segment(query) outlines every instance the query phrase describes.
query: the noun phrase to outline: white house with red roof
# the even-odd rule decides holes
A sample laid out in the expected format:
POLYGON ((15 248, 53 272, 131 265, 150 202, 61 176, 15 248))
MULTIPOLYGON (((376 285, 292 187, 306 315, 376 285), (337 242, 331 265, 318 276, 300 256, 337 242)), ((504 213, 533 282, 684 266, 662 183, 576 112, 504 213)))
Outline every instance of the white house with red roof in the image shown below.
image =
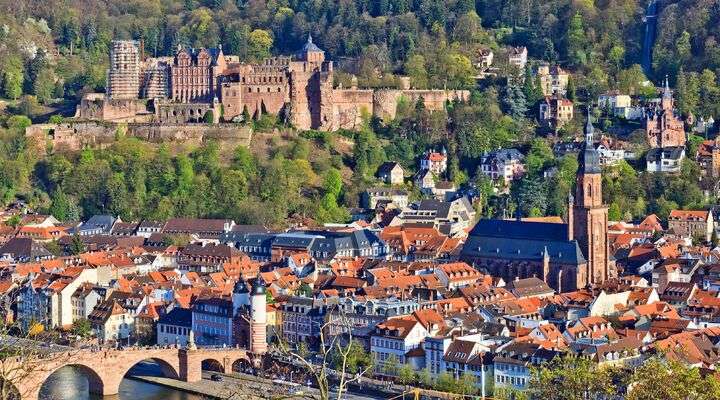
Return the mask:
POLYGON ((433 152, 429 151, 424 154, 420 161, 420 170, 428 170, 434 174, 439 176, 444 173, 447 169, 447 154, 444 148, 439 152, 433 152))

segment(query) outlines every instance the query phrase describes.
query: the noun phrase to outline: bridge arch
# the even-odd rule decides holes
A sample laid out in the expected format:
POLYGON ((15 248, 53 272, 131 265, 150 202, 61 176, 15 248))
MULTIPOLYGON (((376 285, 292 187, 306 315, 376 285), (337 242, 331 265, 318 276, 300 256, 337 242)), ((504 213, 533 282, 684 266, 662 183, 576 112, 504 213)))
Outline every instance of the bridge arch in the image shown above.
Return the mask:
POLYGON ((250 360, 246 357, 241 357, 236 359, 232 362, 231 367, 232 372, 245 372, 250 370, 253 366, 250 360))
POLYGON ((132 364, 128 366, 124 373, 123 372, 123 377, 126 377, 131 370, 139 364, 146 361, 151 361, 159 365, 161 371, 164 377, 169 378, 176 379, 180 379, 180 374, 176 366, 176 362, 174 363, 170 361, 164 359, 160 357, 146 357, 138 360, 132 364))
POLYGON ((208 371, 219 372, 223 373, 226 372, 224 362, 212 357, 206 357, 200 362, 201 370, 208 371))
POLYGON ((70 369, 77 371, 87 380, 88 386, 88 391, 90 394, 103 395, 105 394, 106 386, 106 379, 91 366, 89 366, 83 363, 72 362, 66 364, 60 365, 47 373, 46 375, 40 378, 41 379, 40 384, 33 390, 33 393, 21 393, 23 398, 34 399, 38 399, 40 394, 44 391, 48 390, 47 385, 52 380, 54 376, 63 379, 57 375, 61 374, 70 369))

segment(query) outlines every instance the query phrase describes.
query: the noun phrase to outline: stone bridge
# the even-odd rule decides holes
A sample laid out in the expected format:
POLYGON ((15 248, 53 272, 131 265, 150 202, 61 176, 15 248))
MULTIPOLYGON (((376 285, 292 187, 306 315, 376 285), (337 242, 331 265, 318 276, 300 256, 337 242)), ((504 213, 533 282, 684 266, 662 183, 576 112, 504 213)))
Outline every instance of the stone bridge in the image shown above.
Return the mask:
POLYGON ((189 382, 201 381, 203 363, 211 369, 221 372, 229 373, 241 363, 251 363, 257 358, 243 349, 235 348, 205 348, 189 349, 167 348, 130 348, 121 350, 81 350, 51 353, 35 360, 5 359, 0 362, 4 377, 13 383, 20 396, 20 400, 37 400, 43 383, 56 371, 65 366, 71 366, 77 368, 87 377, 91 394, 112 395, 118 394, 120 384, 128 371, 136 364, 143 361, 153 361, 159 364, 163 373, 167 377, 189 382))

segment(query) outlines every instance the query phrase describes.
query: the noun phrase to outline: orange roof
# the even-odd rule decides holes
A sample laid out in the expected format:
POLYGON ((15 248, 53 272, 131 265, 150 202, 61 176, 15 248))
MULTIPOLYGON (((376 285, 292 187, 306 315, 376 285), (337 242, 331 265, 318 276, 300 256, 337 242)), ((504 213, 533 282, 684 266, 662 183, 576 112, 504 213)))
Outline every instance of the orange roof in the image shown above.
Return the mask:
POLYGON ((432 325, 437 325, 438 327, 444 323, 444 319, 436 310, 432 309, 421 309, 413 312, 412 316, 416 318, 426 329, 430 329, 432 325))
POLYGON ((24 226, 19 229, 17 236, 22 237, 28 237, 41 240, 50 240, 59 238, 68 235, 67 230, 69 229, 66 227, 44 227, 24 226))
POLYGON ((433 152, 429 154, 427 158, 431 161, 434 162, 440 162, 446 159, 446 156, 440 153, 433 152))
POLYGON ((669 216, 669 220, 697 220, 699 219, 704 220, 708 220, 709 211, 705 210, 672 210, 669 216))

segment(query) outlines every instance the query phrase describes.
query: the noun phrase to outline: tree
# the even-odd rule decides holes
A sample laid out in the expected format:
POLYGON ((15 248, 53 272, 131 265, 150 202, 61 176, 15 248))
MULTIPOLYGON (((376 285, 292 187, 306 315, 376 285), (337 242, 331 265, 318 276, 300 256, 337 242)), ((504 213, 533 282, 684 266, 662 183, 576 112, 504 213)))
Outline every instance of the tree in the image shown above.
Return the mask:
POLYGON ((5 60, 3 71, 3 85, 4 93, 6 97, 14 100, 18 98, 22 95, 22 85, 24 80, 22 62, 18 57, 11 57, 5 60))
POLYGON ((422 55, 416 54, 409 57, 404 66, 405 74, 410 77, 413 87, 419 89, 424 89, 428 87, 428 73, 425 66, 425 59, 422 55))
POLYGON ((319 352, 316 356, 321 360, 318 364, 311 360, 309 352, 301 350, 299 346, 297 350, 293 350, 281 336, 278 346, 280 353, 303 365, 306 370, 314 379, 318 387, 318 396, 320 400, 329 400, 331 396, 330 367, 334 367, 333 399, 340 400, 344 398, 349 384, 357 382, 363 377, 368 375, 373 369, 374 361, 353 338, 353 325, 342 311, 329 314, 326 322, 316 327, 318 332, 318 346, 319 352), (327 335, 332 326, 344 334, 327 335))
POLYGON ((84 338, 89 337, 92 333, 92 327, 89 320, 85 318, 81 318, 74 321, 72 325, 72 333, 77 336, 84 338))
POLYGON ((40 70, 33 84, 33 92, 37 98, 42 103, 46 103, 54 98, 55 90, 55 85, 56 77, 54 73, 51 69, 46 67, 40 70))
POLYGON ((582 15, 578 11, 571 17, 566 36, 566 49, 567 55, 573 65, 584 65, 587 60, 586 48, 587 46, 587 39, 585 35, 585 29, 582 15))
POLYGON ((432 385, 432 377, 430 373, 430 371, 428 367, 427 367, 417 373, 417 380, 421 387, 428 388, 432 385))
POLYGON ((523 85, 523 92, 528 105, 533 108, 543 97, 542 90, 536 77, 533 76, 531 68, 527 65, 525 72, 524 80, 523 85))
POLYGON ((571 355, 557 357, 539 367, 532 369, 530 382, 527 391, 530 398, 562 400, 582 400, 590 398, 601 398, 608 397, 614 394, 615 390, 608 370, 599 368, 592 360, 571 355))
POLYGON ((521 87, 515 84, 508 84, 505 89, 503 101, 506 111, 512 118, 518 121, 523 119, 528 110, 525 95, 521 87))
POLYGON ((511 188, 511 196, 514 198, 519 210, 522 215, 535 217, 544 216, 548 205, 548 190, 547 183, 542 176, 529 176, 514 182, 511 188))
POLYGON ((537 138, 532 140, 531 146, 526 159, 526 163, 528 168, 528 173, 531 175, 539 175, 548 165, 552 161, 554 157, 552 150, 547 142, 541 138, 537 138))
POLYGON ((214 122, 214 114, 213 110, 210 110, 206 111, 203 117, 203 122, 207 123, 208 124, 213 124, 214 122))
POLYGON ((390 355, 383 363, 383 374, 390 376, 397 376, 399 372, 400 368, 400 364, 398 359, 394 354, 390 354, 390 355))
POLYGON ((270 50, 273 44, 273 39, 270 32, 262 29, 256 29, 249 33, 248 43, 249 49, 248 54, 255 60, 262 60, 270 56, 270 50))
POLYGON ((642 365, 636 369, 631 378, 632 385, 626 398, 630 400, 647 400, 656 399, 679 400, 693 399, 698 400, 720 399, 720 381, 714 375, 710 374, 703 378, 700 373, 698 368, 689 367, 674 359, 668 359, 656 356, 644 361, 642 365))
POLYGON ((677 84, 677 105, 678 109, 683 115, 696 114, 697 112, 697 107, 700 100, 700 82, 697 72, 686 73, 681 69, 678 75, 677 84))
POLYGON ((335 168, 331 168, 327 173, 323 184, 323 188, 325 192, 333 195, 337 198, 339 197, 342 189, 342 178, 339 171, 335 168))
POLYGON ((411 365, 404 363, 398 371, 398 382, 404 385, 407 385, 413 382, 415 375, 414 371, 411 365))
POLYGON ((611 221, 619 221, 623 219, 622 213, 619 206, 616 202, 614 202, 610 204, 608 212, 608 219, 611 221))
POLYGON ((73 221, 78 221, 80 218, 80 214, 79 209, 73 198, 65 194, 62 188, 58 188, 53 194, 51 198, 51 205, 49 209, 49 213, 62 222, 73 221))
POLYGON ((6 126, 10 129, 19 131, 23 131, 32 124, 31 119, 24 115, 14 115, 9 117, 6 122, 6 126))
POLYGON ((456 381, 454 377, 449 373, 443 370, 437 377, 433 386, 434 389, 439 391, 446 392, 455 392, 456 388, 456 381))
POLYGON ((69 252, 72 255, 77 255, 85 252, 86 250, 85 244, 83 242, 79 235, 77 233, 72 236, 69 252))

